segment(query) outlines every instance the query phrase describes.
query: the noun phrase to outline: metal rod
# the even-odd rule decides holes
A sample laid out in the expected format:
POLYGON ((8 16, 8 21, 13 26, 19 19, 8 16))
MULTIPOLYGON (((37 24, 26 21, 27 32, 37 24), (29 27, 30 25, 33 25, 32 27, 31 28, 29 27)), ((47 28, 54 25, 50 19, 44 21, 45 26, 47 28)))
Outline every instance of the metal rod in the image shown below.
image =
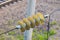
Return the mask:
MULTIPOLYGON (((35 14, 35 8, 36 0, 28 0, 28 2, 27 0, 28 4, 26 16, 27 17, 32 15, 35 14)), ((30 28, 30 30, 26 30, 24 33, 24 40, 32 40, 32 36, 33 28, 30 28)))

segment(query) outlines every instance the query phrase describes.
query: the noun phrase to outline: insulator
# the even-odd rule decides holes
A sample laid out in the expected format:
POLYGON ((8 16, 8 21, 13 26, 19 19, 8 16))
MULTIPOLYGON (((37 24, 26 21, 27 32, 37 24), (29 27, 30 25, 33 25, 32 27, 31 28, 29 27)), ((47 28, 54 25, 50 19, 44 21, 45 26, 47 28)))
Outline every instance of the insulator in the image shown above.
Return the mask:
POLYGON ((24 32, 25 30, 29 30, 31 28, 35 28, 33 27, 37 26, 41 24, 44 24, 44 18, 43 14, 39 13, 38 13, 35 15, 31 16, 27 18, 23 18, 23 20, 22 21, 18 21, 18 25, 22 26, 21 27, 21 31, 24 32))

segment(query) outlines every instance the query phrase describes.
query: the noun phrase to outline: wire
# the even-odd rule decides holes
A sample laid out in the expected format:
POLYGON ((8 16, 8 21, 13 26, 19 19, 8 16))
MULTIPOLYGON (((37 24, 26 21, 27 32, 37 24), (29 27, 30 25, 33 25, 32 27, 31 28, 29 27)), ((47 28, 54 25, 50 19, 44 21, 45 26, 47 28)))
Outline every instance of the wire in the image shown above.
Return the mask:
POLYGON ((50 27, 49 26, 49 21, 47 27, 48 27, 47 32, 47 40, 49 39, 49 31, 50 27))
POLYGON ((8 31, 1 33, 0 35, 5 34, 18 28, 13 28, 15 29, 12 29, 8 31))
POLYGON ((47 40, 49 39, 49 35, 50 25, 50 16, 49 14, 49 19, 47 27, 48 27, 47 32, 47 40))
POLYGON ((5 34, 16 29, 20 29, 21 27, 22 26, 18 25, 16 27, 8 31, 1 33, 0 35, 5 34))

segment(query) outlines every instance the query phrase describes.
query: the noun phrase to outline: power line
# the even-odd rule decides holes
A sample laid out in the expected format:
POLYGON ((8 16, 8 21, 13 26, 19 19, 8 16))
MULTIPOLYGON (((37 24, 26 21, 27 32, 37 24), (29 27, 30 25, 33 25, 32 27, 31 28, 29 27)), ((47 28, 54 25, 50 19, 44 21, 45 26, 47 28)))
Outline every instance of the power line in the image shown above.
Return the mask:
POLYGON ((14 28, 10 30, 2 33, 0 35, 5 34, 18 28, 14 28))

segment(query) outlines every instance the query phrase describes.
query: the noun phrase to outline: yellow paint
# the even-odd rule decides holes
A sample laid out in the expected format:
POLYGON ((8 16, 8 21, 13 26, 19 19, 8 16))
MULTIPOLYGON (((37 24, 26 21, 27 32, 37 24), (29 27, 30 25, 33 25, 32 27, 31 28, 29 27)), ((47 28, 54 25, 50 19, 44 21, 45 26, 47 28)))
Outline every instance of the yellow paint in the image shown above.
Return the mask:
POLYGON ((35 26, 35 21, 32 17, 28 17, 28 19, 31 23, 31 28, 34 28, 35 26))
POLYGON ((18 25, 22 26, 21 27, 21 32, 24 32, 25 30, 25 23, 22 21, 18 21, 18 25))
POLYGON ((38 13, 36 14, 40 19, 40 24, 43 25, 44 23, 44 17, 42 13, 38 13))
POLYGON ((30 21, 26 18, 24 18, 23 21, 26 25, 26 30, 29 30, 31 26, 30 21))
POLYGON ((34 15, 32 16, 35 20, 36 27, 37 26, 39 25, 39 20, 37 15, 34 15))

